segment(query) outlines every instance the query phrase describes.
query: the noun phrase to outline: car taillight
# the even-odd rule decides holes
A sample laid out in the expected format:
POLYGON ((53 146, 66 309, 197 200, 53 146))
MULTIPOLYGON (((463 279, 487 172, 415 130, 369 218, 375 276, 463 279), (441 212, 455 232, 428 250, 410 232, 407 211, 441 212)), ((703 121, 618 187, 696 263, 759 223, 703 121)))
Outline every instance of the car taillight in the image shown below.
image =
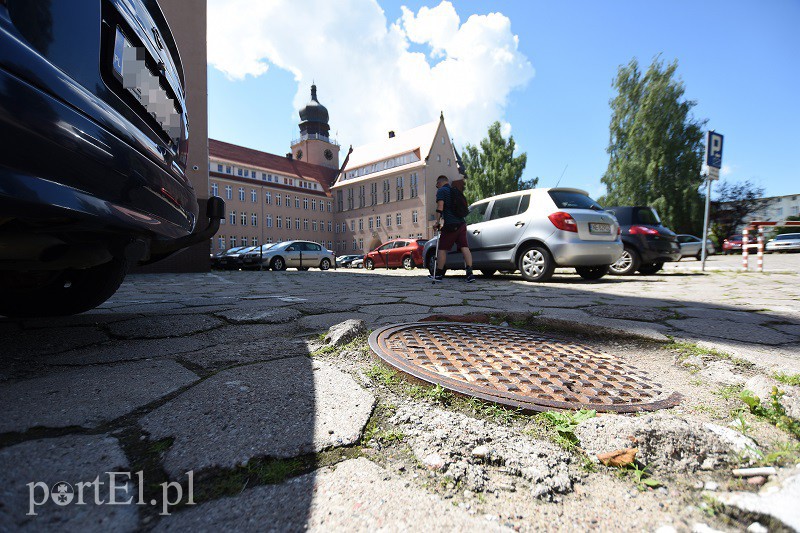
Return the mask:
POLYGON ((621 234, 621 226, 618 226, 617 231, 617 235, 620 236, 621 234))
POLYGON ((629 234, 638 235, 636 234, 647 235, 657 235, 659 234, 658 230, 644 226, 631 226, 629 230, 629 234))
POLYGON ((575 232, 577 233, 577 225, 575 219, 569 214, 565 212, 556 212, 549 215, 548 217, 555 227, 559 229, 564 231, 575 232))

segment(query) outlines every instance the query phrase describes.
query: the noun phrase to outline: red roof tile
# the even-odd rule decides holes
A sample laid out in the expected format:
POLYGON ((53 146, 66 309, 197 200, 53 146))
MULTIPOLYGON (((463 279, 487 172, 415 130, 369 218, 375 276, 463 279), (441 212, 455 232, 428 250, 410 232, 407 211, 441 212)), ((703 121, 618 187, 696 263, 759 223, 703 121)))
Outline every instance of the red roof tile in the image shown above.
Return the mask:
POLYGON ((209 157, 216 157, 230 161, 272 170, 276 172, 301 179, 317 181, 327 194, 338 173, 338 169, 315 165, 297 160, 244 147, 209 138, 209 157))

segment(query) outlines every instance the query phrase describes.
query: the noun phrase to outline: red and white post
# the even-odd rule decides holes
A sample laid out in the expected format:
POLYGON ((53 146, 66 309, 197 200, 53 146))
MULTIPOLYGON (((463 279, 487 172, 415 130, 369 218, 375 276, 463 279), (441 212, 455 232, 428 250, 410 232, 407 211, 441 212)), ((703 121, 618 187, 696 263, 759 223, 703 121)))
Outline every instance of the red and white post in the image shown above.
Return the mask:
POLYGON ((749 241, 749 228, 745 227, 743 231, 742 246, 741 250, 742 256, 742 267, 744 271, 748 271, 749 247, 748 249, 749 241))
POLYGON ((758 226, 757 249, 757 272, 763 272, 763 263, 764 245, 763 226, 758 226))

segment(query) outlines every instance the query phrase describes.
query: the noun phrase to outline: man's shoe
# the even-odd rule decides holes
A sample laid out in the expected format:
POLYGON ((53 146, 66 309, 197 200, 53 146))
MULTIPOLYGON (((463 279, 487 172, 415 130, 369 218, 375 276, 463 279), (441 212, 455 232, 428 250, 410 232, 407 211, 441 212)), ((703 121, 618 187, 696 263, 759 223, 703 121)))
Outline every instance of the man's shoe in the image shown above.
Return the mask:
POLYGON ((444 272, 438 269, 437 269, 434 274, 429 274, 427 277, 435 282, 443 281, 444 276, 444 272))
POLYGON ((468 269, 467 271, 466 278, 466 282, 471 283, 476 281, 476 278, 473 273, 472 269, 468 269))

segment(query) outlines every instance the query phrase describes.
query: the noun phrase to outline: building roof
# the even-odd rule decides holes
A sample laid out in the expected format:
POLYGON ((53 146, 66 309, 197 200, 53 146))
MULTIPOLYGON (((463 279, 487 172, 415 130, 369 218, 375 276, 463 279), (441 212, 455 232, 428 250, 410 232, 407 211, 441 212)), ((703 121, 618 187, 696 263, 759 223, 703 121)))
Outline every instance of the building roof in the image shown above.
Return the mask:
POLYGON ((236 145, 213 139, 209 139, 209 157, 214 157, 229 161, 271 170, 291 177, 318 182, 325 192, 329 192, 338 172, 336 169, 315 165, 297 160, 236 145))
POLYGON ((412 129, 398 133, 392 138, 388 138, 372 143, 354 148, 347 164, 343 171, 345 172, 364 165, 384 160, 394 156, 410 152, 418 149, 420 153, 420 159, 424 160, 429 154, 442 119, 439 119, 412 129))

